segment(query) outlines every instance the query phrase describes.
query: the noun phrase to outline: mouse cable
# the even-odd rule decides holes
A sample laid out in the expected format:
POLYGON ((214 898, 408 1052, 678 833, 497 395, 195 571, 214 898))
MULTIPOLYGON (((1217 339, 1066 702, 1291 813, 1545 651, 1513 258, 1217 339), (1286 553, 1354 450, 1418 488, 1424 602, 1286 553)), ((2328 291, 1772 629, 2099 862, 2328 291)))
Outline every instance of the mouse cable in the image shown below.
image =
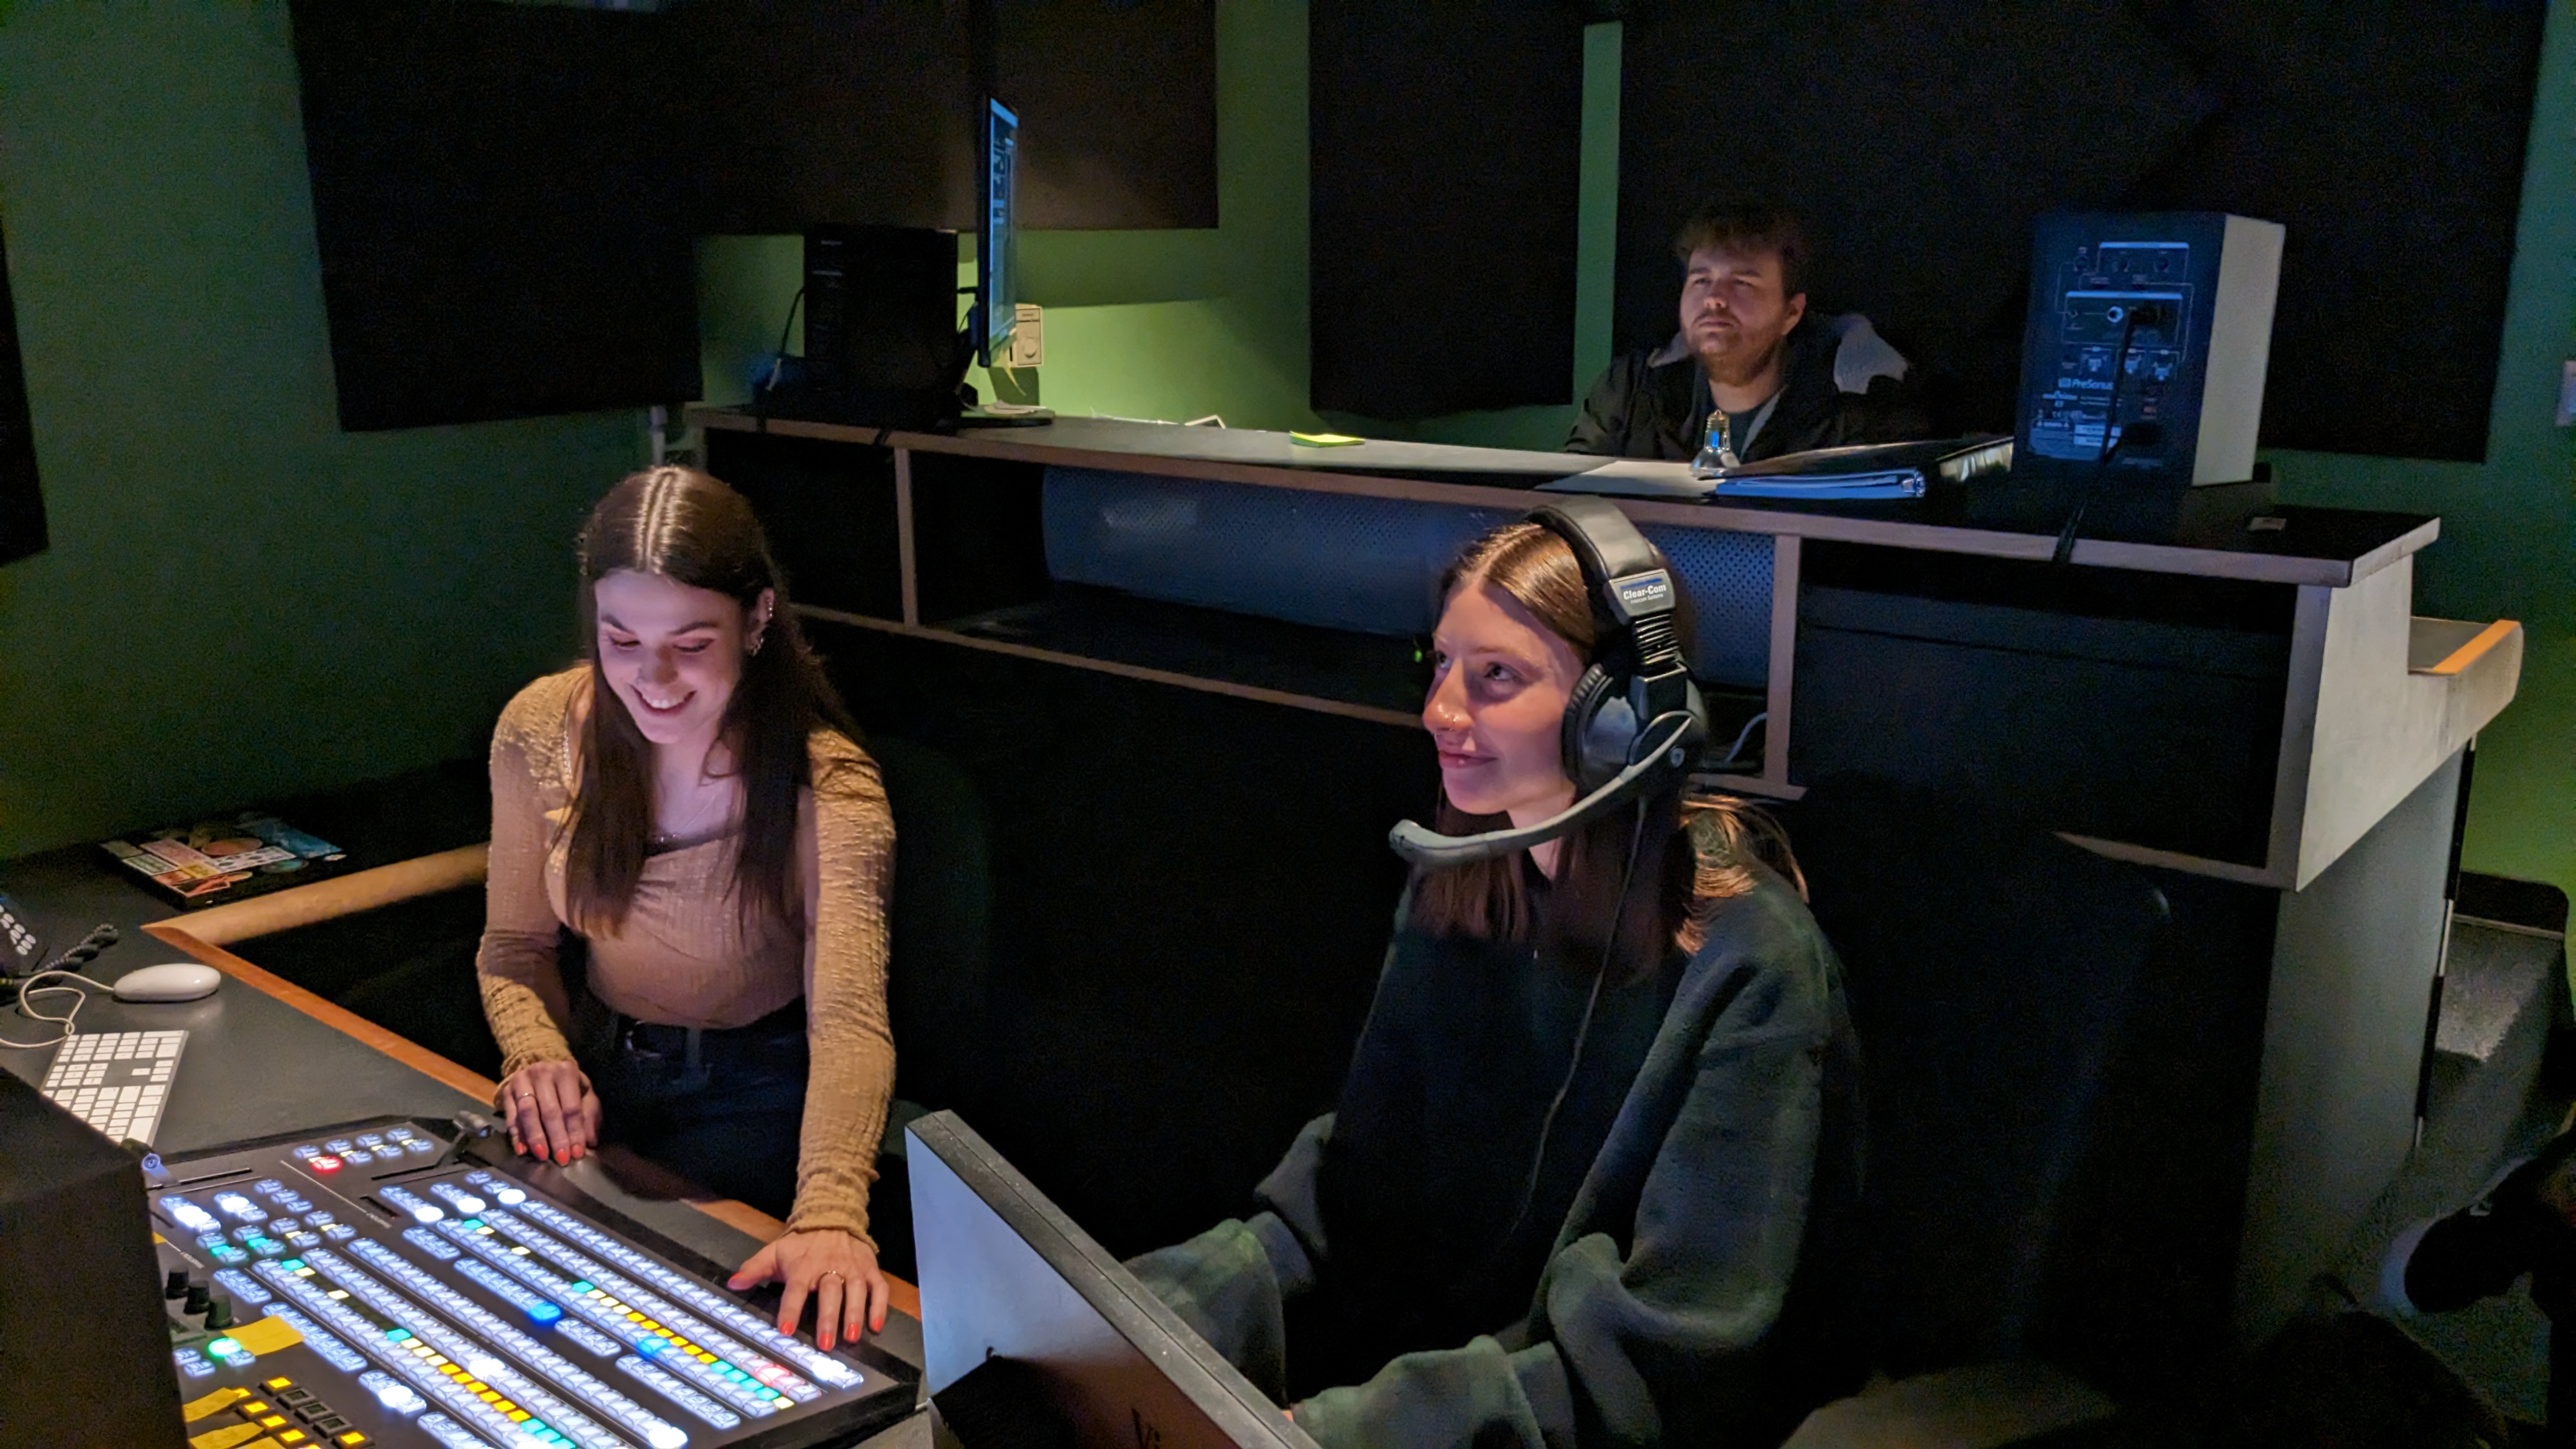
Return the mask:
POLYGON ((17 1042, 0 1036, 0 1045, 20 1049, 37 1049, 59 1045, 74 1034, 73 1021, 89 998, 88 986, 112 992, 112 986, 69 970, 48 969, 25 978, 18 986, 15 1007, 21 1015, 31 1020, 60 1024, 61 1029, 55 1037, 40 1042, 17 1042), (30 1001, 32 995, 70 992, 79 998, 67 1011, 59 1015, 37 1009, 30 1001), (60 977, 82 984, 40 986, 36 983, 51 977, 60 977))

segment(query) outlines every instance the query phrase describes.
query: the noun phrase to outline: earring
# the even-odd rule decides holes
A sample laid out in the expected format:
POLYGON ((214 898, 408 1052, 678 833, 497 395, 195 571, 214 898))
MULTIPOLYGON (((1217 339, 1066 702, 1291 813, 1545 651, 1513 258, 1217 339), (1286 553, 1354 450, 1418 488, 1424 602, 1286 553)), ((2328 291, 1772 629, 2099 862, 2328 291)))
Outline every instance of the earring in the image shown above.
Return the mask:
POLYGON ((765 635, 754 637, 750 642, 747 650, 748 654, 755 656, 760 652, 765 640, 765 635))

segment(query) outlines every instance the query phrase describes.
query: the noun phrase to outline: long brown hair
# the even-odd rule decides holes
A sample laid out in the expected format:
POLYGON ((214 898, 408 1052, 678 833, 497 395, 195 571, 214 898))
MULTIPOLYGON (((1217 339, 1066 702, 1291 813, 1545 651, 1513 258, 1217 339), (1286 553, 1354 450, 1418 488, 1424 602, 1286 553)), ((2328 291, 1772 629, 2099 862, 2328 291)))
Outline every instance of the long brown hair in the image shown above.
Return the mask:
MULTIPOLYGON (((1618 810, 1563 837, 1545 921, 1536 921, 1519 851, 1502 858, 1416 872, 1408 925, 1429 934, 1516 941, 1537 936, 1542 958, 1587 969, 1609 952, 1612 980, 1636 979, 1657 969, 1668 943, 1690 954, 1703 943, 1709 906, 1753 889, 1757 859, 1803 889, 1803 882, 1783 831, 1769 815, 1732 796, 1690 796, 1684 779, 1642 798, 1639 813, 1618 810), (1625 906, 1622 910, 1622 875, 1632 873, 1625 906)), ((1522 521, 1503 526, 1471 544, 1442 576, 1441 600, 1480 584, 1493 588, 1569 643, 1588 665, 1603 642, 1579 562, 1564 539, 1540 524, 1522 521)), ((1438 831, 1455 836, 1509 827, 1508 817, 1470 815, 1450 803, 1444 791, 1436 816, 1438 831)))
POLYGON ((580 607, 591 674, 578 777, 566 823, 568 912, 580 929, 614 931, 624 924, 649 851, 654 813, 650 744, 599 670, 594 586, 610 573, 635 570, 723 594, 751 611, 764 591, 774 591, 774 609, 757 650, 748 655, 718 730, 744 794, 730 890, 745 932, 802 918, 802 892, 795 837, 800 792, 829 786, 815 779, 808 740, 818 728, 837 731, 856 743, 857 731, 799 628, 758 518, 742 496, 707 473, 663 465, 626 477, 595 506, 580 536, 580 607))

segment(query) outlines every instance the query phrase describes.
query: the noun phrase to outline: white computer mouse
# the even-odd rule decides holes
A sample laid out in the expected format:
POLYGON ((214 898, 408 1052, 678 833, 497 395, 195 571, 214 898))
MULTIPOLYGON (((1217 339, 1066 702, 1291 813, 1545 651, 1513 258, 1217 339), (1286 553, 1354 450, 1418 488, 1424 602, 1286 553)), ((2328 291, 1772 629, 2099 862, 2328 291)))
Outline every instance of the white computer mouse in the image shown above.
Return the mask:
POLYGON ((183 1002, 203 997, 217 990, 222 975, 213 968, 193 962, 177 962, 144 967, 118 977, 112 989, 119 1001, 150 1003, 183 1002))

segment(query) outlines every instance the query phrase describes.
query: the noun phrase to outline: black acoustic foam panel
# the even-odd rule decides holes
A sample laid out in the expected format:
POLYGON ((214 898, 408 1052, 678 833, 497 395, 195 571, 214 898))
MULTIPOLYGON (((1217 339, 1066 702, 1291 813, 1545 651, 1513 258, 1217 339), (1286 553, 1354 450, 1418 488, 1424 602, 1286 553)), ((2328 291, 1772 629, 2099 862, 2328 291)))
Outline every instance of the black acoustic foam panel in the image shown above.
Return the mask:
POLYGON ((1356 0, 1316 0, 1309 11, 1311 403, 1316 408, 1401 420, 1483 408, 1566 402, 1571 390, 1582 99, 1582 11, 1560 0, 1425 0, 1397 6, 1356 0))
POLYGON ((1022 120, 1018 209, 1020 226, 1040 230, 1212 228, 1218 225, 1215 72, 1215 7, 1212 0, 992 0, 997 94, 1022 120))
POLYGON ((1807 211, 1824 238, 1810 305, 1822 311, 1861 310, 1935 375, 1952 425, 2010 429, 2032 217, 2055 208, 2228 210, 2285 223, 2289 235, 2266 401, 2264 444, 2472 460, 2483 457, 2543 15, 2540 0, 2376 0, 2362 11, 2270 0, 2006 0, 1980 7, 1854 0, 1787 8, 1642 0, 1629 13, 1624 42, 1618 327, 1621 346, 1653 345, 1671 336, 1679 273, 1668 249, 1673 228, 1699 200, 1715 195, 1767 195, 1807 211))
POLYGON ((1798 7, 1668 2, 1634 6, 1624 34, 1617 335, 1620 348, 1660 345, 1674 334, 1681 267, 1670 250, 1678 225, 1711 198, 1764 198, 1799 209, 1814 225, 1818 257, 1809 282, 1810 312, 1864 311, 1911 358, 2001 401, 2001 430, 2010 431, 2032 219, 2054 206, 2110 206, 2175 147, 2211 106, 2193 70, 2119 0, 2006 0, 1970 7, 1929 0, 1828 0, 1798 7))
POLYGON ((969 10, 957 3, 865 3, 861 0, 699 0, 672 13, 679 86, 670 99, 685 110, 678 161, 692 195, 698 230, 719 234, 791 234, 826 226, 869 225, 970 229, 980 196, 978 107, 969 10))
POLYGON ((2166 24, 2178 47, 2204 68, 2222 103, 2211 119, 2125 199, 2130 207, 2234 211, 2283 223, 2287 231, 2261 438, 2269 446, 2479 462, 2486 452, 2545 14, 2543 0, 2360 0, 2328 8, 2266 0, 2183 0, 2166 24))
POLYGON ((0 237, 0 564, 41 551, 47 544, 46 522, 38 479, 30 413, 7 270, 5 239, 0 237))
POLYGON ((667 16, 445 0, 291 0, 309 166, 342 427, 356 431, 579 411, 696 397, 699 380, 692 232, 670 162, 676 112, 667 16))

